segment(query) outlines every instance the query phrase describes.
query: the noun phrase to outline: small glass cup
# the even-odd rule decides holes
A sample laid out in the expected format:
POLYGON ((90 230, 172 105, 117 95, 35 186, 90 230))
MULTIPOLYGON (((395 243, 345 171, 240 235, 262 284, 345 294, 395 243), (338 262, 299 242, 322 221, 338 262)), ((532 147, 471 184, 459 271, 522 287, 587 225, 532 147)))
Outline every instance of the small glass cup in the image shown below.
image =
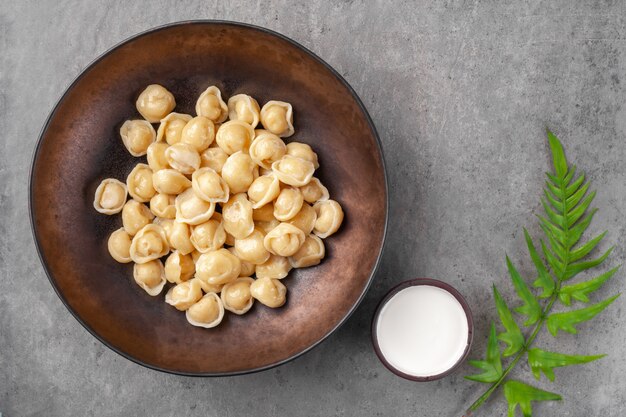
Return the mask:
POLYGON ((444 377, 448 375, 458 368, 465 360, 469 354, 473 338, 473 319, 471 311, 466 301, 463 297, 455 288, 448 284, 438 280, 427 278, 418 278, 401 282, 401 283, 390 289, 388 293, 383 297, 377 307, 371 323, 371 334, 373 346, 376 354, 385 367, 398 376, 412 381, 423 382, 436 380, 444 377), (467 342, 462 355, 453 365, 444 371, 434 375, 422 376, 417 376, 405 373, 392 365, 385 357, 381 350, 378 340, 377 330, 380 313, 389 300, 402 290, 410 287, 423 285, 437 287, 451 294, 460 304, 466 316, 468 329, 467 342))

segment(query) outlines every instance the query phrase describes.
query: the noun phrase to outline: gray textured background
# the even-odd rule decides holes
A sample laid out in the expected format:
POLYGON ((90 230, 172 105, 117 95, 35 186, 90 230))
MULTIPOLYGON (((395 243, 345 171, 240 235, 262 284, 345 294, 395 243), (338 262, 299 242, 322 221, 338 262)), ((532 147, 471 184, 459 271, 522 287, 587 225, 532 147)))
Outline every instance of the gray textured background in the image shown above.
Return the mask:
MULTIPOLYGON (((244 1, 136 1, 132 2, 66 1, 0 1, 0 263, 0 411, 4 417, 25 416, 207 415, 212 416, 459 416, 483 388, 461 378, 467 367, 441 381, 421 384, 401 380, 382 368, 370 346, 368 325, 376 302, 390 286, 408 277, 429 276, 445 280, 461 289, 473 308, 477 325, 473 356, 483 355, 488 322, 495 314, 490 293, 491 282, 500 282, 503 293, 513 294, 505 278, 504 253, 508 253, 529 273, 521 229, 524 224, 537 236, 534 213, 540 211, 539 196, 548 162, 544 126, 549 126, 565 141, 568 154, 586 171, 599 189, 596 203, 601 209, 592 226, 593 231, 609 229, 608 241, 616 243, 612 264, 624 262, 626 193, 626 7, 622 0, 580 0, 402 1, 394 2, 273 0, 256 4, 244 1), (33 148, 45 117, 69 83, 98 55, 130 35, 164 23, 194 18, 217 18, 249 22, 277 30, 310 48, 342 73, 362 98, 377 125, 383 143, 390 182, 390 227, 382 266, 365 301, 345 326, 312 352, 284 366, 258 374, 220 379, 198 379, 162 374, 131 363, 99 344, 71 317, 53 291, 36 256, 27 216, 27 176, 33 148)), ((592 323, 582 325, 579 336, 540 337, 541 345, 574 353, 606 352, 611 355, 591 365, 557 370, 557 381, 552 386, 544 380, 540 384, 563 394, 565 401, 537 406, 539 416, 617 416, 626 411, 626 328, 623 297, 592 323)), ((503 415, 506 407, 500 394, 486 405, 481 415, 503 415)), ((622 273, 596 295, 607 296, 624 288, 622 273)), ((530 378, 525 366, 515 374, 530 378)))

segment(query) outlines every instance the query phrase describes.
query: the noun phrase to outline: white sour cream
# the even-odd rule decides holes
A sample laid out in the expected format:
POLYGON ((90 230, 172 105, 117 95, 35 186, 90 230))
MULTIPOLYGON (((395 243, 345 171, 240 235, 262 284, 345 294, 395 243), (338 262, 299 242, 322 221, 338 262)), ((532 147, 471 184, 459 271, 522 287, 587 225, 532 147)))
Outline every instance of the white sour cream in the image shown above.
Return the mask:
POLYGON ((437 287, 428 285, 416 285, 404 289, 395 294, 383 307, 379 314, 376 325, 377 339, 380 351, 390 365, 402 372, 417 377, 434 376, 452 368, 463 355, 468 341, 468 324, 466 315, 459 301, 449 292, 437 287))

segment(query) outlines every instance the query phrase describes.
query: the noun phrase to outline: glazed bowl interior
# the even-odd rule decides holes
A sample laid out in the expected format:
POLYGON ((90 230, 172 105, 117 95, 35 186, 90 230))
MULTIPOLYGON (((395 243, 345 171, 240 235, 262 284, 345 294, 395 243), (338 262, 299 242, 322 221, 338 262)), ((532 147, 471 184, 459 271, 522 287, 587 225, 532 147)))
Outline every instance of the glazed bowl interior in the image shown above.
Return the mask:
POLYGON ((317 57, 285 37, 263 29, 235 23, 206 21, 174 24, 141 34, 115 47, 90 65, 63 95, 43 129, 32 166, 30 189, 31 218, 37 247, 50 281, 70 312, 98 339, 129 359, 154 369, 190 375, 227 375, 262 370, 290 360, 321 342, 350 315, 368 288, 382 250, 387 218, 387 194, 383 160, 376 131, 357 96, 339 75, 317 57), (162 296, 150 297, 132 281, 132 264, 119 264, 108 255, 106 242, 110 233, 122 226, 120 216, 103 216, 92 209, 94 191, 102 179, 111 177, 124 180, 135 164, 146 159, 129 156, 119 137, 119 126, 128 118, 140 118, 134 103, 142 89, 153 82, 163 85, 177 97, 177 112, 193 114, 197 96, 210 85, 218 86, 226 98, 238 93, 249 93, 262 104, 272 99, 290 102, 294 107, 296 135, 288 139, 310 144, 318 154, 321 166, 316 174, 347 213, 341 231, 326 241, 327 258, 318 266, 294 271, 283 281, 288 289, 288 304, 274 311, 257 303, 249 313, 241 317, 229 313, 220 326, 210 330, 189 326, 184 315, 165 303, 162 296))

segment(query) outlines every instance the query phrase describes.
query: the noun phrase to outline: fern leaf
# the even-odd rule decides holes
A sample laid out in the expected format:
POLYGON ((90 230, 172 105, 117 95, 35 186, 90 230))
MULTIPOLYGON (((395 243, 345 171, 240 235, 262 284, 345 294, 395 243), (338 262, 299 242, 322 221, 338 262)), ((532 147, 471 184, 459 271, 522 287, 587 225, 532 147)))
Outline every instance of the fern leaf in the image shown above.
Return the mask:
POLYGON ((537 271, 537 279, 533 283, 534 288, 542 288, 542 293, 538 296, 541 298, 545 298, 549 297, 553 294, 555 287, 555 283, 553 279, 547 271, 535 248, 530 235, 524 227, 524 234, 530 256, 537 271))
POLYGON ((560 243, 566 248, 568 240, 562 229, 552 223, 540 215, 536 215, 540 221, 542 228, 547 229, 546 234, 552 235, 555 240, 560 243))
POLYGON ((570 259, 567 257, 569 256, 567 250, 558 242, 551 236, 547 235, 549 243, 553 253, 556 255, 561 262, 565 262, 566 259, 570 259))
POLYGON ((508 404, 508 417, 515 417, 515 412, 518 405, 519 405, 524 417, 532 417, 532 407, 531 402, 541 401, 558 400, 562 399, 560 395, 539 389, 519 381, 513 380, 509 380, 504 385, 504 394, 508 404))
POLYGON ((562 210, 562 205, 558 199, 551 193, 544 189, 544 195, 546 199, 555 210, 562 210))
POLYGON ((466 379, 484 383, 492 383, 498 381, 503 374, 500 351, 497 338, 495 323, 492 322, 488 339, 486 356, 485 360, 473 360, 467 361, 470 365, 482 370, 482 373, 468 376, 465 376, 466 379))
MULTIPOLYGON (((554 199, 558 201, 563 197, 564 197, 561 189, 549 181, 546 181, 545 184, 548 190, 543 191, 549 194, 551 193, 554 199)), ((559 202, 559 205, 554 208, 558 209, 562 209, 562 203, 559 202)))
POLYGON ((607 232, 606 231, 601 234, 590 240, 578 248, 570 252, 568 258, 570 262, 575 262, 581 259, 591 252, 600 242, 603 239, 607 232))
POLYGON ((527 317, 527 319, 524 323, 525 326, 529 326, 536 323, 541 318, 542 310, 537 300, 528 287, 512 263, 508 255, 506 258, 507 267, 512 281, 518 295, 523 302, 522 306, 516 308, 515 311, 527 317))
POLYGON ((539 380, 542 371, 550 381, 554 381, 555 377, 553 369, 556 367, 560 367, 588 363, 606 356, 605 354, 588 356, 580 355, 568 355, 560 353, 545 351, 538 348, 533 348, 528 350, 528 362, 534 377, 539 380))
POLYGON ((562 179, 566 177, 568 169, 568 165, 567 162, 562 145, 557 137, 549 130, 547 130, 547 134, 550 147, 552 152, 553 160, 553 164, 555 172, 558 178, 562 179))
POLYGON ((566 220, 567 227, 573 226, 582 216, 584 214, 595 197, 596 192, 594 191, 588 195, 579 205, 572 209, 567 208, 567 222, 566 220))
POLYGON ((563 186, 564 187, 568 186, 575 175, 577 169, 576 165, 572 165, 569 169, 566 176, 561 179, 554 175, 549 172, 545 172, 546 175, 555 186, 559 188, 563 186))
POLYGON ((564 179, 561 179, 554 175, 548 172, 545 172, 545 174, 553 185, 558 188, 560 189, 561 185, 562 186, 564 179))
POLYGON ((598 289, 618 271, 620 267, 618 266, 608 271, 593 279, 588 281, 562 287, 559 291, 559 298, 563 304, 570 306, 572 298, 578 301, 585 303, 589 302, 588 294, 598 289))
POLYGON ((569 169, 568 173, 567 174, 564 178, 562 182, 563 185, 567 187, 568 186, 575 175, 577 169, 576 165, 572 165, 569 169))
POLYGON ((570 185, 566 187, 565 192, 565 198, 571 197, 580 187, 584 182, 586 178, 584 173, 580 173, 582 174, 570 185))
POLYGON ((547 200, 541 199, 541 202, 543 206, 545 212, 552 223, 561 228, 564 228, 567 223, 566 219, 561 215, 552 210, 546 201, 547 200))
POLYGON ((502 354, 506 357, 511 356, 520 351, 524 346, 525 340, 523 335, 514 319, 510 310, 506 303, 498 291, 494 284, 493 289, 495 302, 499 317, 506 331, 498 335, 498 339, 504 342, 508 345, 502 354))
POLYGON ((566 211, 570 211, 579 203, 586 193, 591 183, 586 183, 581 187, 573 194, 566 199, 565 204, 566 211))
POLYGON ((540 240, 542 250, 547 261, 550 266, 554 272, 558 276, 556 277, 561 277, 564 273, 564 266, 562 262, 558 259, 556 257, 547 247, 543 241, 544 240, 540 240))
POLYGON ((580 221, 573 227, 569 231, 569 236, 565 239, 564 246, 568 249, 566 250, 571 250, 578 242, 587 228, 591 222, 597 210, 598 209, 592 209, 589 213, 584 219, 580 221))
POLYGON ((569 264, 566 269, 564 275, 563 280, 568 280, 572 278, 581 272, 597 266, 604 262, 610 254, 613 251, 614 247, 610 247, 604 254, 598 258, 588 261, 581 262, 569 264))
POLYGON ((611 304, 620 294, 616 295, 598 303, 582 309, 559 313, 549 315, 546 321, 547 328, 552 335, 556 336, 559 330, 562 330, 569 333, 576 334, 577 330, 574 326, 582 322, 590 320, 611 304))

